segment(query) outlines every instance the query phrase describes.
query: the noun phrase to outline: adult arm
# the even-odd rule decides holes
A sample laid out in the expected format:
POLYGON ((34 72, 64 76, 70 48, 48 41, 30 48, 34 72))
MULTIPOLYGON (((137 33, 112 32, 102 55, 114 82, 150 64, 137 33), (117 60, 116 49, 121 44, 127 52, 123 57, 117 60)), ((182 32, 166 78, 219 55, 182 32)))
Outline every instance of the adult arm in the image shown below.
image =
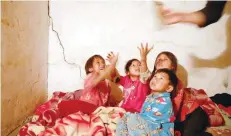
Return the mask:
POLYGON ((208 1, 205 7, 202 9, 198 11, 188 13, 180 12, 173 12, 168 9, 163 9, 162 7, 161 11, 163 15, 163 17, 164 23, 168 25, 182 22, 185 23, 190 23, 198 25, 200 27, 205 27, 213 23, 217 22, 220 18, 222 14, 224 7, 227 1, 208 1))

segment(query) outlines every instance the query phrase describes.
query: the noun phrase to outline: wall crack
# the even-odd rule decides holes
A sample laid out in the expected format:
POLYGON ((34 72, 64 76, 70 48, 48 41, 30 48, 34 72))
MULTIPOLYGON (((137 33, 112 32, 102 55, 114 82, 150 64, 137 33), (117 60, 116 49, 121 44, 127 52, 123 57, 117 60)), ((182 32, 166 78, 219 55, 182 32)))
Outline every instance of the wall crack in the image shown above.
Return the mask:
POLYGON ((50 14, 50 0, 48 0, 48 12, 49 22, 51 26, 52 30, 56 35, 56 36, 58 39, 60 47, 61 45, 63 57, 64 62, 68 64, 69 65, 71 65, 79 69, 80 78, 84 80, 84 78, 82 76, 81 70, 81 66, 75 63, 71 62, 70 62, 66 59, 65 50, 64 46, 63 45, 60 37, 58 32, 54 29, 53 19, 50 14))

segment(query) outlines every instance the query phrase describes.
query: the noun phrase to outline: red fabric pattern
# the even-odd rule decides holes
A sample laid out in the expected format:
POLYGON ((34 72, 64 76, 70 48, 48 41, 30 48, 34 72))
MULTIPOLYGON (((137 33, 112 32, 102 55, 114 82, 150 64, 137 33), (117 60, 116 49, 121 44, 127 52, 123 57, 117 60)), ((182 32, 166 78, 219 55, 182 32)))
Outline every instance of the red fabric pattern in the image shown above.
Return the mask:
POLYGON ((187 114, 191 113, 192 112, 199 106, 206 112, 209 118, 210 125, 213 126, 219 126, 224 125, 224 120, 221 114, 217 109, 215 104, 207 95, 204 90, 201 89, 197 90, 193 88, 185 88, 184 90, 184 94, 182 108, 180 112, 180 116, 179 117, 180 121, 186 120, 185 119, 187 114))
POLYGON ((44 104, 40 105, 36 110, 34 118, 28 123, 19 130, 18 136, 48 136, 52 135, 61 136, 59 135, 65 136, 69 136, 73 135, 80 136, 87 135, 85 136, 102 135, 115 135, 115 129, 116 121, 124 115, 125 111, 121 108, 110 108, 112 107, 107 108, 99 107, 93 104, 78 100, 77 100, 82 93, 81 91, 76 91, 68 93, 59 92, 55 92, 53 96, 49 101, 44 104))
POLYGON ((178 81, 177 90, 176 95, 173 99, 172 97, 173 111, 174 109, 174 114, 176 117, 178 113, 182 104, 183 100, 184 87, 182 82, 179 80, 178 81))
MULTIPOLYGON (((116 125, 118 119, 122 117, 125 112, 122 108, 114 108, 110 107, 106 108, 102 107, 98 107, 94 112, 89 114, 85 114, 81 111, 73 113, 63 117, 64 118, 60 118, 60 116, 62 112, 60 109, 52 110, 47 110, 42 114, 39 117, 36 121, 32 121, 28 123, 23 127, 20 130, 18 136, 73 136, 71 135, 80 136, 102 136, 106 135, 110 136, 115 135, 116 125)), ((64 103, 67 104, 69 103, 64 103)))
POLYGON ((231 106, 227 107, 224 107, 224 106, 220 104, 218 105, 219 109, 223 110, 223 113, 224 111, 226 115, 230 117, 231 117, 231 106))
POLYGON ((58 108, 60 112, 60 116, 63 117, 76 112, 81 111, 84 113, 89 114, 96 110, 97 108, 97 106, 93 105, 93 104, 78 100, 71 100, 69 101, 63 101, 58 104, 58 108))

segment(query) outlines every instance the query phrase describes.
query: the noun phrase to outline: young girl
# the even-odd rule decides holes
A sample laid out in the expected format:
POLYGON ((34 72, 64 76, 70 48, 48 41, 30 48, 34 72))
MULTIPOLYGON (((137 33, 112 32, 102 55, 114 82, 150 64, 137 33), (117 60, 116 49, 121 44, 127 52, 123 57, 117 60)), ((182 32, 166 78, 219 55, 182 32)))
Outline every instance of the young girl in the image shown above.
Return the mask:
MULTIPOLYGON (((143 83, 144 82, 149 82, 156 70, 163 69, 161 68, 166 68, 172 70, 175 74, 177 70, 177 59, 173 53, 166 51, 164 51, 158 54, 154 63, 154 67, 152 72, 151 73, 147 66, 147 55, 152 49, 153 48, 148 48, 148 44, 147 43, 145 49, 141 43, 141 48, 138 47, 140 51, 141 63, 141 72, 140 77, 143 83)), ((183 91, 184 87, 182 82, 179 79, 177 88, 173 95, 172 99, 174 112, 175 116, 176 116, 180 109, 182 103, 183 97, 183 91)))
POLYGON ((84 83, 84 90, 80 98, 80 100, 93 104, 97 106, 107 106, 110 94, 111 89, 109 84, 109 80, 107 79, 108 75, 111 75, 115 68, 116 63, 118 58, 118 54, 112 57, 110 61, 111 63, 110 65, 106 67, 105 62, 105 60, 99 55, 95 55, 89 58, 86 63, 85 65, 85 69, 87 76, 87 77, 84 83))
MULTIPOLYGON (((120 76, 117 80, 116 82, 120 85, 123 86, 123 95, 124 99, 120 102, 119 106, 123 108, 127 111, 134 112, 140 112, 143 103, 148 93, 149 88, 148 85, 149 84, 143 83, 141 82, 139 78, 140 78, 140 61, 136 59, 131 59, 126 63, 125 68, 126 76, 120 76)), ((114 54, 111 52, 108 56, 108 60, 109 60, 114 57, 114 54)))
POLYGON ((159 69, 161 70, 157 70, 150 82, 151 94, 147 96, 143 105, 142 110, 140 113, 132 113, 128 112, 124 114, 124 115, 119 121, 117 125, 116 131, 116 135, 119 136, 125 136, 129 135, 136 136, 173 136, 174 134, 174 124, 172 118, 174 114, 172 110, 172 105, 170 95, 170 93, 174 91, 176 88, 178 80, 175 74, 175 73, 170 70, 166 69, 159 69))

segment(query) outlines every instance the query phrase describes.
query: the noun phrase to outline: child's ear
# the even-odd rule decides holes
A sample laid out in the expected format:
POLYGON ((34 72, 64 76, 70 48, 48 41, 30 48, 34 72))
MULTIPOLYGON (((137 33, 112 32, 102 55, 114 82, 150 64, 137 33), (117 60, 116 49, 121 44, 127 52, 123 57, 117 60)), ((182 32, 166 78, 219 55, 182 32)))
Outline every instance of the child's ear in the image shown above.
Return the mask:
POLYGON ((89 72, 93 72, 93 68, 89 68, 89 72))
POLYGON ((174 87, 171 85, 169 85, 166 91, 166 92, 170 92, 169 93, 173 91, 174 87))

